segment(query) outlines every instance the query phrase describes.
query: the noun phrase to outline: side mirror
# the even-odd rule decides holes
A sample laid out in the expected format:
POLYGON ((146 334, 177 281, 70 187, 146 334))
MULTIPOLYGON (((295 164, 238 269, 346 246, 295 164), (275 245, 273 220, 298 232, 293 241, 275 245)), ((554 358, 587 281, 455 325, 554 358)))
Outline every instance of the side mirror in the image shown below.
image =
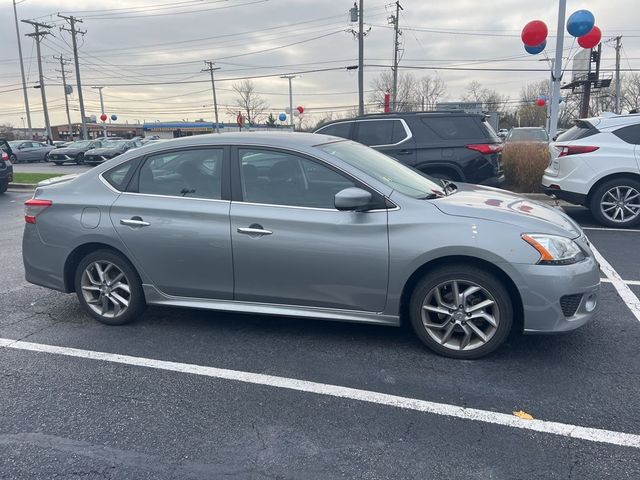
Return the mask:
POLYGON ((352 187, 341 190, 335 196, 335 208, 341 211, 365 211, 372 199, 371 193, 360 188, 352 187))

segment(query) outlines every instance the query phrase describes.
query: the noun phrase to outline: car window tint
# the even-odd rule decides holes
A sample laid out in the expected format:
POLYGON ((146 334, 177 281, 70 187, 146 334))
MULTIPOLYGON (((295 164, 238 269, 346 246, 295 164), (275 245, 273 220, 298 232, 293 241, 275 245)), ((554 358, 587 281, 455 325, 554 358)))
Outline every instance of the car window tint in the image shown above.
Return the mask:
POLYGON ((119 165, 109 170, 103 174, 103 178, 111 185, 116 189, 122 191, 126 188, 125 182, 127 175, 131 169, 132 165, 131 161, 119 165))
POLYGON ((408 137, 407 131, 401 121, 393 121, 393 126, 391 143, 395 144, 400 142, 408 137))
POLYGON ((474 117, 453 116, 448 116, 426 117, 421 118, 422 123, 435 132, 438 137, 448 140, 478 138, 486 138, 486 132, 482 130, 478 123, 474 117))
POLYGON ((565 132, 557 136, 556 141, 561 142, 571 141, 583 138, 600 133, 599 130, 586 121, 578 120, 575 125, 565 132))
POLYGON ((352 122, 343 122, 330 125, 324 127, 319 129, 316 133, 321 133, 323 134, 337 136, 343 138, 350 138, 350 133, 352 122))
POLYGON ((354 182, 347 177, 329 168, 325 165, 287 152, 249 149, 240 149, 239 154, 241 165, 241 179, 243 198, 247 202, 277 205, 322 208, 335 208, 335 194, 344 189, 355 186, 354 182))
POLYGON ((365 145, 369 146, 388 145, 394 143, 392 140, 393 134, 394 121, 388 120, 372 120, 370 121, 361 121, 357 122, 356 137, 356 141, 365 145))
POLYGON ((640 144, 640 125, 631 125, 618 129, 612 133, 627 143, 634 144, 640 144))
POLYGON ((140 170, 138 192, 149 194, 209 199, 220 199, 222 180, 221 175, 223 155, 223 149, 193 149, 175 152, 164 153, 150 156, 146 159, 140 170))

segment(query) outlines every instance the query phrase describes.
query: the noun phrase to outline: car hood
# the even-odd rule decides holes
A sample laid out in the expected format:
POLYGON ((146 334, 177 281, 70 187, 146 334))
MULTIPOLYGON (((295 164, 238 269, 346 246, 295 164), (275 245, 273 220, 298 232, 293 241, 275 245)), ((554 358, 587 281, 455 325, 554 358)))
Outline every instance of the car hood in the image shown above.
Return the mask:
POLYGON ((56 148, 56 149, 52 151, 52 153, 66 155, 76 155, 85 151, 87 150, 83 148, 76 148, 62 147, 60 148, 56 148))
POLYGON ((124 152, 124 150, 113 148, 98 148, 87 151, 86 154, 99 155, 103 155, 120 154, 124 152))
POLYGON ((450 215, 470 217, 518 225, 530 233, 551 233, 576 238, 582 235, 582 231, 578 225, 560 210, 539 202, 522 197, 507 191, 489 187, 460 183, 456 183, 457 191, 449 196, 437 199, 433 202, 436 207, 444 213, 450 215))

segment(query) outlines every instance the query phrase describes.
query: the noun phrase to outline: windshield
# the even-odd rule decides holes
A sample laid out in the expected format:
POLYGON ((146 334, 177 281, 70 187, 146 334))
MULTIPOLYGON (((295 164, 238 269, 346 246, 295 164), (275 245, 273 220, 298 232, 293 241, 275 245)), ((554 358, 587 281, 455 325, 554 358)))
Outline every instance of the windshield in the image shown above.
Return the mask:
POLYGON ((93 142, 91 141, 76 141, 78 142, 74 142, 67 146, 69 148, 83 148, 88 146, 93 142))
POLYGON ((317 146, 323 151, 342 160, 395 190, 414 198, 425 198, 434 195, 444 195, 442 187, 433 181, 390 157, 363 145, 350 141, 342 141, 317 146))
POLYGON ((548 141, 548 137, 547 132, 543 129, 513 129, 509 135, 508 140, 513 141, 548 141))
POLYGON ((19 146, 19 145, 23 143, 23 141, 11 141, 7 143, 12 147, 10 148, 15 148, 19 146))

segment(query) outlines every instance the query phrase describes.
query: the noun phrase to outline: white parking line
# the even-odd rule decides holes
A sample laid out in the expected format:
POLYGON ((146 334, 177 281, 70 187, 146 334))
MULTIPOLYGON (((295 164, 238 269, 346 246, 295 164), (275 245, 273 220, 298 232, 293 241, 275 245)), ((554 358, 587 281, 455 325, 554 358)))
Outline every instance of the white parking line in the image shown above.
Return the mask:
MULTIPOLYGON (((622 280, 622 282, 628 285, 639 286, 640 286, 640 281, 632 280, 622 280)), ((600 281, 604 283, 613 283, 613 281, 608 278, 601 278, 600 281)))
POLYGON ((616 289, 623 301, 629 308, 638 321, 640 321, 640 301, 624 280, 620 276, 617 272, 591 243, 591 247, 596 259, 600 265, 600 268, 616 289))
POLYGON ((551 434, 594 442, 636 448, 640 448, 640 435, 540 420, 525 420, 509 414, 452 405, 346 387, 277 376, 160 360, 35 343, 0 338, 0 347, 66 356, 190 374, 298 391, 359 401, 462 419, 551 434))

